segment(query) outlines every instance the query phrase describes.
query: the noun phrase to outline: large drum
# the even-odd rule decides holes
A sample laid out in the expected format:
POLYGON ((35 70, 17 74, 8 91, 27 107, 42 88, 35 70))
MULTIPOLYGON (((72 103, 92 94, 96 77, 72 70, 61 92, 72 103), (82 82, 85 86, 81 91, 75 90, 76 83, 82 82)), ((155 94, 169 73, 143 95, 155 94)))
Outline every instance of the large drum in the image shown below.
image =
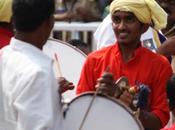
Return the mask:
MULTIPOLYGON (((86 58, 86 55, 81 51, 77 48, 65 42, 58 40, 53 39, 49 39, 47 43, 45 44, 43 48, 43 52, 45 53, 56 61, 55 56, 56 53, 58 59, 58 63, 54 62, 55 63, 53 69, 54 67, 55 76, 61 76, 57 73, 58 71, 58 67, 60 68, 62 76, 64 77, 71 82, 73 82, 76 87, 80 76, 81 70, 81 69, 86 58)), ((68 91, 63 94, 64 101, 67 102, 74 98, 75 96, 75 88, 74 90, 68 91)))
POLYGON ((64 130, 143 130, 143 127, 140 122, 133 114, 129 108, 126 108, 126 106, 117 100, 107 97, 101 95, 97 95, 94 99, 94 93, 85 93, 73 99, 67 106, 64 113, 64 120, 63 122, 64 130), (89 112, 86 111, 90 110, 89 111, 89 112))

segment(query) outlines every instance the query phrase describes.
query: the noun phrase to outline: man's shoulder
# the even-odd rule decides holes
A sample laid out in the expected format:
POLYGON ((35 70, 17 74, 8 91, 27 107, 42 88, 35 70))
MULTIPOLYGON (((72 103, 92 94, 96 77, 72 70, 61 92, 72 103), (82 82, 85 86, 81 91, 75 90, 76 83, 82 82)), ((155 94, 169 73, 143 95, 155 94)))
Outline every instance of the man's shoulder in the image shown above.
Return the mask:
POLYGON ((166 65, 170 65, 168 59, 164 56, 157 53, 153 52, 152 51, 148 49, 143 47, 144 52, 145 54, 145 58, 146 56, 149 60, 151 62, 161 65, 161 64, 166 65))
POLYGON ((8 69, 10 69, 16 73, 16 74, 29 76, 30 75, 35 75, 39 73, 44 73, 48 71, 48 70, 52 68, 52 62, 48 57, 48 60, 46 56, 46 58, 43 58, 40 56, 35 55, 18 51, 12 49, 10 48, 12 47, 8 46, 3 49, 2 50, 1 61, 2 59, 2 65, 4 69, 4 70, 8 71, 8 69))

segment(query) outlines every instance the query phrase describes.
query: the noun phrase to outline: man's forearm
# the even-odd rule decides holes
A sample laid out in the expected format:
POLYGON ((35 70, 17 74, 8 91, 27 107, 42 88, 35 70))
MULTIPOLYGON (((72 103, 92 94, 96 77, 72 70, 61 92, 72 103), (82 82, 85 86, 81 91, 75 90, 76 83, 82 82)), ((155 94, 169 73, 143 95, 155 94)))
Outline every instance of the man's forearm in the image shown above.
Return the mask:
POLYGON ((159 129, 163 126, 161 126, 161 122, 159 118, 152 113, 151 112, 147 112, 143 110, 141 110, 140 113, 139 118, 142 123, 143 127, 144 125, 145 130, 161 130, 159 129))

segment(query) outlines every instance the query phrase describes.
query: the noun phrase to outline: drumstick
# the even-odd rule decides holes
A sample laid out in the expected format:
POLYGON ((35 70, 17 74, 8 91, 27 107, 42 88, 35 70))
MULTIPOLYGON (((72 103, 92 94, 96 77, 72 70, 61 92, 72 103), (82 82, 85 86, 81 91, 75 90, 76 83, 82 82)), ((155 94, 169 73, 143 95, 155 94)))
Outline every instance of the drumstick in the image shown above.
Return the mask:
POLYGON ((57 73, 56 74, 57 77, 62 77, 62 72, 61 71, 59 62, 58 57, 56 53, 54 53, 55 60, 53 61, 55 61, 57 73))
POLYGON ((77 130, 82 130, 83 126, 88 115, 91 109, 95 99, 97 95, 97 91, 96 91, 93 96, 91 100, 90 99, 90 104, 89 104, 84 116, 80 125, 79 129, 77 130))
MULTIPOLYGON (((90 104, 89 104, 84 116, 81 123, 80 122, 80 126, 78 130, 82 130, 83 126, 90 111, 95 100, 98 93, 98 89, 94 94, 90 102, 90 104)), ((108 65, 106 69, 104 72, 109 72, 110 68, 108 65)))

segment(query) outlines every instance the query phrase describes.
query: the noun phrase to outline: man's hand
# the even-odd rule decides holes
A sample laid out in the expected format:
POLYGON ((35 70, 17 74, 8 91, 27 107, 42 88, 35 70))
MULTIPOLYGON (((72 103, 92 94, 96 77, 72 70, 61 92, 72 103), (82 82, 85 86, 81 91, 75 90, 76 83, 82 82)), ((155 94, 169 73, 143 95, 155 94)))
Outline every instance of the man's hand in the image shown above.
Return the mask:
POLYGON ((115 92, 115 82, 113 78, 113 74, 112 74, 108 72, 104 72, 102 76, 97 80, 97 83, 95 87, 96 87, 96 89, 98 92, 99 93, 113 97, 115 92))
POLYGON ((129 90, 126 90, 120 95, 119 100, 121 101, 126 105, 129 107, 131 106, 133 100, 133 96, 127 91, 129 90))
POLYGON ((122 101, 125 105, 130 106, 132 104, 133 98, 133 97, 129 92, 127 88, 128 84, 128 82, 126 82, 124 78, 120 79, 120 82, 119 80, 117 85, 115 82, 113 76, 113 74, 109 72, 104 72, 102 76, 97 80, 96 89, 98 92, 99 93, 110 96, 114 98, 118 98, 117 99, 122 101), (116 93, 120 93, 119 96, 116 97, 116 93), (117 87, 120 87, 121 90, 117 89, 117 87), (122 92, 117 92, 120 91, 122 92))
POLYGON ((72 82, 70 82, 63 77, 59 77, 57 78, 58 82, 59 88, 58 92, 61 94, 67 91, 68 90, 73 90, 75 86, 74 85, 72 82))

